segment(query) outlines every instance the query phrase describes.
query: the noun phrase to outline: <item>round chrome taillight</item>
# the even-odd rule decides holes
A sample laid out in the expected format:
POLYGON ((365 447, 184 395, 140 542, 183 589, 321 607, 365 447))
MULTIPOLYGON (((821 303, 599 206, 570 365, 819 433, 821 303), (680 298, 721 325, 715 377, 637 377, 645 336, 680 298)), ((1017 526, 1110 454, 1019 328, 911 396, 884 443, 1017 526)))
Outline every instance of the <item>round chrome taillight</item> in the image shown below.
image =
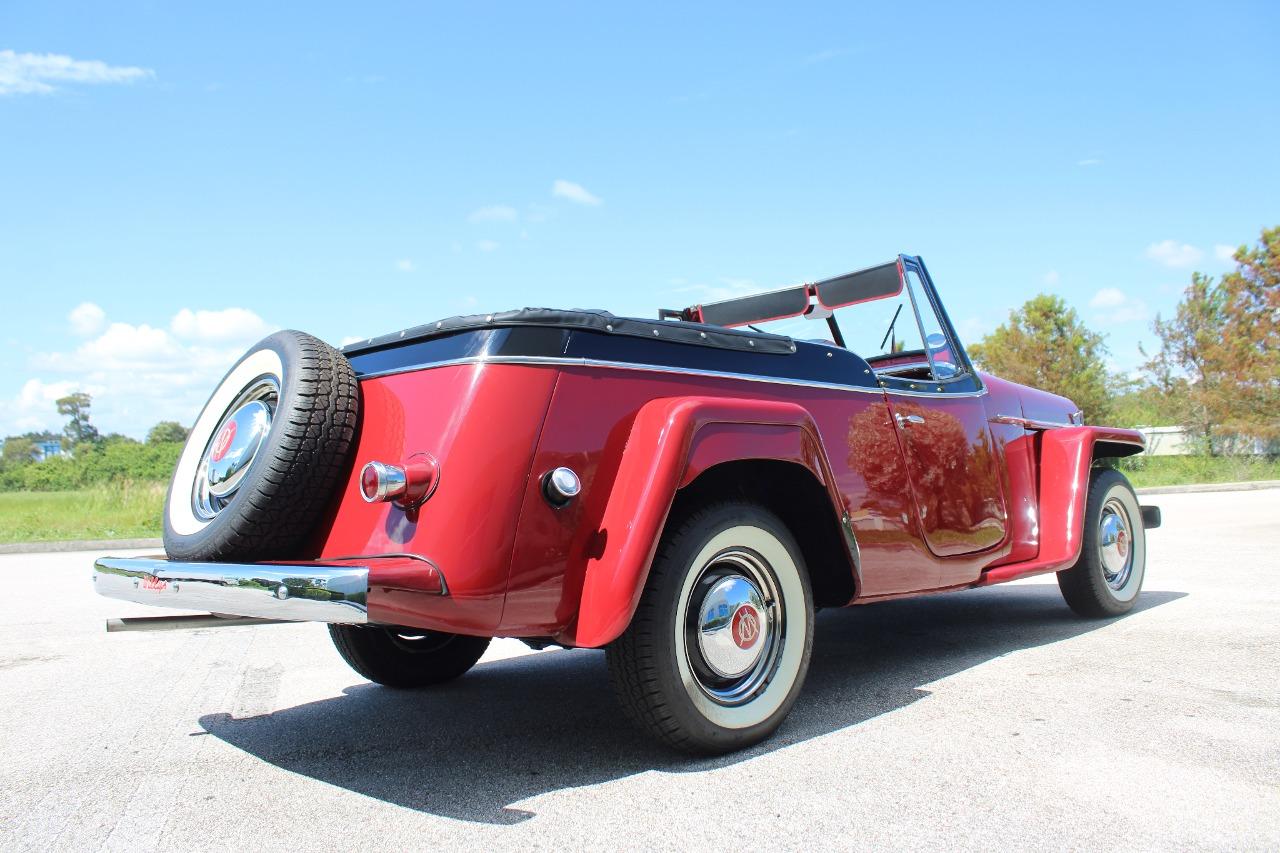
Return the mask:
POLYGON ((372 460, 361 469, 360 486, 362 496, 367 503, 393 501, 407 492, 408 484, 406 474, 403 468, 372 460))
POLYGON ((417 507, 434 493, 440 478, 440 464, 430 453, 415 453, 402 467, 377 461, 368 462, 361 470, 360 487, 362 496, 366 502, 393 502, 407 509, 417 507))

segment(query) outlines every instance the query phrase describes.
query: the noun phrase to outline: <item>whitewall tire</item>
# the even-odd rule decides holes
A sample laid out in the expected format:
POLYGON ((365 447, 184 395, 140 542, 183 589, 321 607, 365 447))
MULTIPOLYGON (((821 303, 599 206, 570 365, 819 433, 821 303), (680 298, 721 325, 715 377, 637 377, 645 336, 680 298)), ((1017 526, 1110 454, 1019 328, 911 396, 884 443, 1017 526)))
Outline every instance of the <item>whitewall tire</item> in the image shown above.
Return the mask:
POLYGON ((1100 618, 1122 615, 1133 608, 1144 582, 1146 557, 1144 521, 1137 497, 1127 479, 1119 472, 1112 469, 1099 468, 1092 471, 1083 520, 1081 553, 1075 565, 1057 574, 1061 591, 1069 606, 1081 615, 1100 618))
POLYGON ((719 753, 747 747, 771 735, 790 711, 802 687, 812 651, 813 605, 808 575, 793 537, 775 514, 746 502, 724 502, 703 507, 667 525, 640 601, 628 630, 607 649, 611 677, 623 708, 640 726, 671 746, 690 752, 719 753))

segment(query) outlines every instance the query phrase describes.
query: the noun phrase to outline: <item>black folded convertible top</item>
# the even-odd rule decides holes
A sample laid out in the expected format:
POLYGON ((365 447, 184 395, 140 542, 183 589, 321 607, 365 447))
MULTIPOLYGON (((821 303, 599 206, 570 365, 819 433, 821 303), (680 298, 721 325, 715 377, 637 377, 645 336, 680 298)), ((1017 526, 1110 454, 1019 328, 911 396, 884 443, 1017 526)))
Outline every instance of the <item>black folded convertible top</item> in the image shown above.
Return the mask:
POLYGON ((604 310, 567 310, 540 308, 525 308, 498 313, 456 316, 347 345, 341 349, 347 355, 362 354, 397 345, 465 331, 526 326, 569 328, 601 333, 756 353, 787 354, 796 352, 795 343, 789 337, 687 321, 646 320, 616 316, 604 310))

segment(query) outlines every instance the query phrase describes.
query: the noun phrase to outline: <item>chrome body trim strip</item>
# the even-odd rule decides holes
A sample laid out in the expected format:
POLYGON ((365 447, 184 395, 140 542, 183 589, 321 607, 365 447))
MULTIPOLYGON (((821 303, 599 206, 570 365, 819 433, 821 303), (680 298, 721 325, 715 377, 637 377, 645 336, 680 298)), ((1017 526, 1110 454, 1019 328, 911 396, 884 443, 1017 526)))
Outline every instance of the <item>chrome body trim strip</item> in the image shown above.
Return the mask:
POLYGON ((754 374, 736 373, 630 362, 623 362, 584 358, 532 356, 503 356, 491 357, 475 356, 462 359, 418 364, 375 373, 362 374, 357 379, 364 380, 417 371, 472 364, 509 364, 543 366, 592 367, 688 375, 850 392, 881 395, 887 393, 909 396, 934 397, 972 397, 986 394, 986 388, 971 392, 929 393, 886 388, 838 384, 811 380, 791 379, 754 374))
POLYGON ((427 564, 437 573, 441 587, 440 596, 450 596, 446 576, 436 562, 420 554, 409 552, 389 552, 381 554, 368 554, 348 556, 342 556, 326 558, 327 561, 340 562, 369 560, 404 559, 413 560, 427 564))
POLYGON ((102 557, 94 563, 93 582, 97 592, 106 597, 148 605, 273 620, 358 624, 367 623, 368 566, 313 564, 288 565, 178 562, 159 557, 141 558, 102 557))
POLYGON ((1071 428, 1078 425, 1069 423, 1056 422, 999 414, 991 418, 991 422, 1021 426, 1025 429, 1037 431, 1066 428, 1071 428))

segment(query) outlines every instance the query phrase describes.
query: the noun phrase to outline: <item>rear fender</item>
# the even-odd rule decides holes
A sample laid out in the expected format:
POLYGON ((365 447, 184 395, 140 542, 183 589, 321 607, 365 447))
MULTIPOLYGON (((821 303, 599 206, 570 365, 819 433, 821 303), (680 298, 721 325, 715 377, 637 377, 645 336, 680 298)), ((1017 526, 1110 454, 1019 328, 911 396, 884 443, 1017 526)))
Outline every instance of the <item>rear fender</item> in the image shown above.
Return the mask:
POLYGON ((986 585, 1037 574, 1058 571, 1074 564, 1079 557, 1083 539, 1083 517, 1092 464, 1095 458, 1126 456, 1139 453, 1145 448, 1145 438, 1139 431, 1100 426, 1078 426, 1043 430, 1040 436, 1039 473, 1039 551, 1036 559, 994 568, 984 573, 977 585, 986 585))
POLYGON ((721 463, 747 459, 791 461, 807 468, 839 504, 829 466, 812 416, 800 405, 778 401, 709 397, 681 397, 652 400, 641 408, 633 423, 600 526, 599 538, 604 541, 598 556, 588 562, 573 641, 577 646, 596 647, 609 643, 625 630, 635 610, 677 489, 694 481, 703 472, 721 463))

